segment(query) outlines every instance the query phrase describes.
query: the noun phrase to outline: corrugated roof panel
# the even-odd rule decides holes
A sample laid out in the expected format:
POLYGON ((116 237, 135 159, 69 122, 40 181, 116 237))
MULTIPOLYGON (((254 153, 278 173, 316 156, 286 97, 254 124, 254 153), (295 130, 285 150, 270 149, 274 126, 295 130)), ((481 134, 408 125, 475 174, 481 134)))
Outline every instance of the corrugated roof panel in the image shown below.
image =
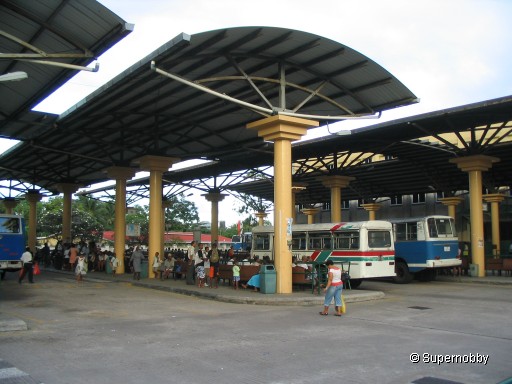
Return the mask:
MULTIPOLYGON (((69 58, 39 58, 83 66, 87 65, 131 32, 132 26, 94 0, 71 0, 63 2, 59 0, 36 1, 30 0, 5 0, 0 3, 0 23, 3 31, 49 54, 67 54, 72 53, 85 54, 81 57, 69 58), (86 55, 89 50, 92 56, 86 55)), ((0 36, 0 74, 22 70, 28 74, 28 78, 8 85, 4 84, 0 85, 0 97, 3 101, 0 107, 2 117, 0 121, 0 135, 23 139, 27 133, 19 130, 12 122, 20 119, 47 96, 61 86, 78 71, 66 68, 50 66, 14 59, 13 55, 38 53, 4 36, 0 36)), ((28 135, 34 136, 35 132, 28 135)))

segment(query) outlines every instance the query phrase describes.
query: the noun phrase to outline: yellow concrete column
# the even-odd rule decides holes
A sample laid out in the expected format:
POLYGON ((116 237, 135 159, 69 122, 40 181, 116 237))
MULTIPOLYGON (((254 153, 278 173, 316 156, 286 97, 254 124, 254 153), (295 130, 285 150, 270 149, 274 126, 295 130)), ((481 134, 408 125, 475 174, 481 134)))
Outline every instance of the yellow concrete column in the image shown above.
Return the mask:
POLYGON ((106 170, 108 177, 116 180, 115 218, 114 231, 115 235, 114 242, 114 250, 118 264, 116 271, 116 273, 125 273, 124 257, 126 242, 126 189, 127 181, 135 176, 135 170, 131 168, 125 167, 113 166, 106 170))
POLYGON ((341 188, 347 187, 351 181, 355 180, 355 178, 347 176, 339 175, 330 175, 321 177, 319 179, 323 184, 326 187, 330 188, 331 192, 331 222, 335 223, 337 222, 341 222, 341 188))
POLYGON ((454 219, 456 218, 456 206, 460 204, 463 200, 463 198, 459 197, 446 197, 444 198, 440 198, 439 201, 444 205, 448 207, 448 215, 454 219))
POLYGON ((296 221, 296 194, 303 190, 307 188, 307 183, 293 183, 292 186, 292 196, 291 194, 292 200, 291 208, 292 210, 292 215, 293 223, 297 222, 296 221))
POLYGON ((492 233, 493 253, 497 258, 501 254, 500 239, 500 228, 499 209, 499 205, 505 198, 505 196, 500 194, 488 194, 483 196, 485 202, 491 203, 491 211, 492 233))
POLYGON ((314 222, 314 215, 318 213, 321 210, 318 208, 306 208, 301 210, 301 212, 307 215, 307 218, 308 224, 313 224, 314 222))
POLYGON ((212 245, 216 241, 218 241, 218 229, 219 225, 218 208, 218 203, 223 200, 226 195, 219 192, 212 191, 203 195, 207 201, 211 202, 211 239, 212 245))
POLYGON ((3 199, 3 203, 6 209, 6 213, 9 214, 13 214, 14 210, 17 204, 17 202, 14 198, 10 197, 7 197, 3 199))
POLYGON ((307 133, 307 128, 318 126, 318 122, 294 117, 276 115, 248 124, 247 128, 257 130, 259 136, 268 141, 274 141, 274 261, 277 277, 276 292, 282 294, 292 293, 292 256, 288 244, 291 240, 287 232, 288 223, 292 220, 292 196, 291 142, 298 140, 307 133))
POLYGON ((78 189, 78 185, 69 183, 62 183, 57 185, 57 189, 63 194, 63 203, 62 232, 62 239, 63 243, 72 242, 71 233, 72 202, 72 196, 78 189))
POLYGON ((37 235, 36 231, 37 221, 37 203, 42 199, 42 195, 36 190, 29 190, 25 196, 25 197, 29 204, 29 221, 28 242, 28 246, 35 256, 37 235))
POLYGON ((163 254, 163 226, 161 210, 162 204, 162 175, 175 163, 180 159, 165 157, 148 155, 140 158, 140 165, 141 169, 149 171, 150 189, 149 216, 149 233, 148 256, 148 278, 154 278, 155 276, 151 267, 154 260, 154 256, 156 252, 163 254))
POLYGON ((498 162, 498 158, 482 155, 469 156, 451 159, 450 162, 455 163, 463 172, 468 172, 469 178, 470 206, 471 243, 472 260, 473 264, 479 265, 478 274, 479 277, 485 277, 485 263, 484 240, 483 214, 482 203, 482 171, 486 171, 491 168, 493 163, 498 162))
POLYGON ((255 215, 258 219, 258 224, 259 226, 263 226, 264 224, 264 219, 267 215, 268 214, 264 211, 258 211, 255 215))
POLYGON ((381 208, 381 204, 375 203, 367 203, 361 205, 365 210, 369 212, 369 221, 373 221, 376 220, 376 211, 377 211, 381 208))

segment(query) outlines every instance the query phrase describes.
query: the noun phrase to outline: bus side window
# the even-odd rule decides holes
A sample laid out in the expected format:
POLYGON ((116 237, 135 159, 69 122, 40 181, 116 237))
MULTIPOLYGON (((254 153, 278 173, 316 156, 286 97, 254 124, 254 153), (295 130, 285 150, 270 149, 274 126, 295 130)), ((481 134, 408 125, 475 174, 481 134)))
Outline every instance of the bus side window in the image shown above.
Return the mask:
POLYGON ((405 223, 396 223, 395 226, 396 240, 399 241, 403 241, 407 240, 407 227, 405 223))
POLYGON ((349 237, 343 235, 343 234, 341 235, 335 235, 335 248, 338 249, 349 249, 350 247, 350 241, 349 237))
POLYGON ((408 223, 406 224, 407 230, 407 240, 411 240, 415 241, 418 240, 418 228, 417 223, 408 223))
POLYGON ((351 238, 351 244, 350 249, 359 249, 359 236, 355 236, 351 238))
POLYGON ((256 235, 258 236, 254 236, 255 250, 268 250, 270 249, 270 245, 269 236, 267 235, 256 235))

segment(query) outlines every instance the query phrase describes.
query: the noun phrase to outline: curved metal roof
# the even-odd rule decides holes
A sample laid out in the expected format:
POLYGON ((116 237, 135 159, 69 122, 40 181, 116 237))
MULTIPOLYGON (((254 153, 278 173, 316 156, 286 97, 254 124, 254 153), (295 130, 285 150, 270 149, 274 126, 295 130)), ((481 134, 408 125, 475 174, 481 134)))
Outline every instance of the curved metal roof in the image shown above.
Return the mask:
MULTIPOLYGON (((473 155, 486 155, 500 158, 489 171, 483 173, 484 185, 489 189, 511 185, 512 173, 512 96, 501 98, 405 118, 355 130, 343 136, 334 135, 310 141, 294 143, 292 153, 295 171, 293 181, 308 186, 296 194, 296 203, 309 205, 330 202, 330 190, 323 185, 318 177, 331 174, 340 174, 356 178, 342 192, 342 199, 347 200, 364 199, 368 201, 378 198, 425 192, 444 192, 448 194, 468 190, 468 175, 448 160, 458 157, 473 155)), ((228 189, 242 193, 251 194, 268 201, 273 201, 273 185, 266 180, 231 185, 228 189)))
POLYGON ((36 1, 30 0, 2 0, 0 4, 0 75, 16 72, 23 72, 27 74, 27 79, 14 82, 0 82, 0 136, 12 139, 24 140, 36 137, 49 128, 57 117, 29 111, 35 106, 61 86, 79 71, 92 62, 99 56, 130 33, 133 27, 95 0, 71 0, 67 1, 55 0, 36 1))
POLYGON ((23 143, 0 157, 0 179, 23 179, 48 190, 54 190, 57 184, 65 181, 85 186, 108 180, 103 170, 110 165, 136 166, 137 159, 147 154, 174 157, 184 160, 198 158, 215 160, 219 167, 243 169, 250 158, 258 158, 258 153, 268 145, 253 131, 245 128, 248 123, 276 113, 316 115, 322 124, 333 116, 339 119, 376 114, 388 109, 417 102, 416 97, 391 74, 368 58, 347 46, 319 36, 295 30, 267 27, 244 27, 211 31, 190 36, 181 34, 141 60, 59 117, 51 129, 37 137, 37 142, 23 143), (230 102, 233 97, 245 104, 230 102), (195 88, 185 84, 193 83, 195 88))

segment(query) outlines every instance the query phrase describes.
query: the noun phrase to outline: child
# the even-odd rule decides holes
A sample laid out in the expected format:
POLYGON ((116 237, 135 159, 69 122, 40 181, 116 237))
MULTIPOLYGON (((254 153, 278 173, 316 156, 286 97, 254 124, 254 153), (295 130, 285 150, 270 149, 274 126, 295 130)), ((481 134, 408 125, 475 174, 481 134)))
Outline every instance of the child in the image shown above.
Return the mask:
POLYGON ((234 263, 232 270, 233 270, 233 279, 234 289, 238 289, 239 285, 240 277, 240 268, 236 259, 233 263, 234 263))
POLYGON ((198 287, 202 288, 203 286, 204 288, 205 278, 205 274, 204 263, 201 263, 196 266, 196 275, 198 287))
POLYGON ((155 254, 153 262, 153 266, 154 277, 157 279, 160 271, 160 267, 161 263, 160 256, 159 252, 155 252, 155 254))
POLYGON ((116 256, 114 252, 110 257, 110 263, 112 272, 112 276, 115 277, 116 271, 117 268, 119 263, 116 257, 116 256))
POLYGON ((77 277, 77 282, 81 282, 83 281, 83 277, 86 273, 85 256, 84 254, 80 254, 78 257, 75 273, 77 277))

